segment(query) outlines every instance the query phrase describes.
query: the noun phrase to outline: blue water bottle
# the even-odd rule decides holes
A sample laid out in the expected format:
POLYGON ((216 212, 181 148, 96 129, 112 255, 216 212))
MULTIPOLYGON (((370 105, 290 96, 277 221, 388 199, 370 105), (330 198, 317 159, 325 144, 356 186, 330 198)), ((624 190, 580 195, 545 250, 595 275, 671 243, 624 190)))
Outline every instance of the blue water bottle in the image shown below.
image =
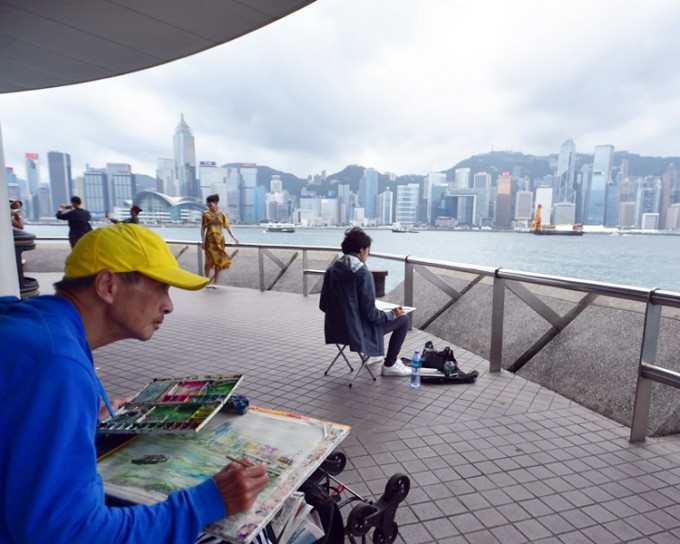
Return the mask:
POLYGON ((414 388, 419 388, 421 383, 420 376, 420 371, 422 364, 419 350, 416 350, 413 357, 411 361, 411 380, 410 385, 414 388))

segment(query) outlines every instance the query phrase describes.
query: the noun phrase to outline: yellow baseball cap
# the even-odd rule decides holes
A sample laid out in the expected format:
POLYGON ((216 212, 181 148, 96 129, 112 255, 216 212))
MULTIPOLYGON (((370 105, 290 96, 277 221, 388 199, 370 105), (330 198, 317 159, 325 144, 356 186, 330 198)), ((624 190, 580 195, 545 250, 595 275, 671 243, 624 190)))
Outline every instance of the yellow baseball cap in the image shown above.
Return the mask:
POLYGON ((93 275, 107 268, 117 273, 136 271, 147 277, 172 286, 189 290, 197 290, 206 286, 210 280, 182 269, 161 236, 148 228, 135 224, 121 222, 91 231, 79 239, 65 263, 65 278, 80 277, 93 275))

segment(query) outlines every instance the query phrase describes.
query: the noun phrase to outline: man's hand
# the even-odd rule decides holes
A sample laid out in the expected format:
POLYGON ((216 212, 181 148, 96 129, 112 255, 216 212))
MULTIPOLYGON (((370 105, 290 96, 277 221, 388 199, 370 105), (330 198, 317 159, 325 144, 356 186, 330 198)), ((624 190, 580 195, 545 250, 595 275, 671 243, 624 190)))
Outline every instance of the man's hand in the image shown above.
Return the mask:
MULTIPOLYGON (((133 397, 125 397, 127 398, 114 399, 110 401, 111 407, 114 413, 121 407, 125 404, 132 401, 133 397)), ((112 414, 110 414, 107 406, 101 401, 100 408, 98 418, 101 422, 108 418, 112 414)))
POLYGON ((401 306, 397 306, 399 307, 395 307, 393 310, 396 319, 404 315, 406 315, 406 313, 402 308, 401 306))
POLYGON ((264 488, 269 480, 266 470, 267 464, 254 465, 252 462, 240 461, 229 464, 213 477, 218 487, 226 507, 227 514, 245 511, 251 507, 257 496, 264 488))

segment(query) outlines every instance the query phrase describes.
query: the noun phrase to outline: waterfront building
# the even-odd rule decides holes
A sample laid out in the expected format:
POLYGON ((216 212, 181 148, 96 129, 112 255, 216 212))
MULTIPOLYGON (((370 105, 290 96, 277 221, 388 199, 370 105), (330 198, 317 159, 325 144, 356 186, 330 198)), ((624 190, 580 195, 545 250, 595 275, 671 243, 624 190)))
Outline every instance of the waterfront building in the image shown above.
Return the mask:
MULTIPOLYGON (((607 193, 610 187, 611 179, 612 164, 614 152, 614 146, 610 145, 599 145, 595 147, 593 159, 593 170, 589 185, 587 187, 584 210, 584 224, 591 225, 605 225, 605 215, 607 208, 607 193)), ((615 222, 613 218, 608 222, 615 222)))
POLYGON ((483 193, 479 193, 482 200, 481 210, 482 210, 480 219, 484 222, 485 221, 492 217, 490 207, 492 196, 492 186, 491 188, 492 179, 491 174, 484 172, 477 172, 473 178, 473 188, 483 193))
POLYGON ((397 193, 395 211, 395 222, 401 224, 412 225, 417 222, 417 212, 419 200, 419 194, 420 188, 419 184, 411 184, 401 185, 397 186, 397 193))
POLYGON ((466 189, 470 188, 470 184, 471 170, 468 166, 464 168, 459 168, 454 171, 454 189, 466 189))
POLYGON ((175 177, 178 181, 179 189, 181 195, 195 197, 200 199, 201 197, 196 176, 196 169, 195 146, 194 138, 191 130, 181 114, 181 118, 179 123, 176 128, 174 136, 174 147, 175 177))
MULTIPOLYGON (((638 225, 643 229, 643 215, 648 214, 659 214, 661 195, 661 181, 659 177, 648 176, 638 181, 636 199, 635 198, 636 208, 636 220, 638 225)), ((654 228, 658 228, 658 221, 657 224, 654 228)))
POLYGON ((640 225, 641 230, 658 230, 659 213, 642 213, 640 225))
POLYGON ((111 212, 114 207, 110 204, 107 180, 107 174, 106 169, 98 168, 93 168, 86 164, 86 169, 83 176, 84 180, 84 184, 83 197, 88 211, 95 216, 104 217, 106 213, 111 212))
POLYGON ((674 203, 668 208, 667 213, 667 218, 666 229, 671 230, 680 230, 680 203, 674 203))
POLYGON ((343 225, 349 224, 352 213, 352 204, 350 188, 350 184, 337 184, 338 207, 339 207, 338 213, 339 223, 343 225))
POLYGON ((52 215, 58 210, 61 204, 70 204, 70 199, 73 195, 73 189, 71 171, 71 159, 69 154, 60 152, 48 151, 48 167, 50 183, 51 206, 45 207, 45 215, 52 215))
POLYGON ((634 201, 625 201, 619 203, 618 221, 618 225, 622 227, 632 227, 637 224, 636 219, 635 211, 636 205, 634 201))
POLYGON ((176 174, 175 162, 173 159, 161 158, 157 158, 156 181, 157 179, 156 190, 160 193, 170 196, 179 196, 179 192, 176 174))
POLYGON ((533 193, 530 191, 517 191, 515 195, 515 208, 514 221, 524 221, 528 222, 532 220, 534 210, 533 205, 533 193))
POLYGON ((254 163, 241 163, 239 168, 240 180, 240 216, 241 222, 253 224, 257 222, 255 195, 255 189, 257 185, 257 165, 254 163))
POLYGON ((378 205, 378 225, 391 225, 393 222, 393 215, 394 201, 393 192, 388 189, 390 188, 386 186, 386 190, 378 195, 377 203, 378 205))
POLYGON ((28 197, 24 204, 27 211, 27 215, 31 220, 36 221, 40 219, 40 213, 38 191, 40 184, 39 155, 36 153, 25 153, 25 161, 26 177, 28 185, 28 197))
POLYGON ((130 206, 137 191, 135 176, 131 171, 131 165, 126 163, 106 163, 106 169, 109 199, 107 208, 130 206))
POLYGON ((559 202, 554 204, 553 209, 553 220, 554 224, 562 225, 567 224, 575 224, 575 204, 571 202, 559 202))
POLYGON ((553 186, 544 185, 536 188, 535 193, 534 211, 540 204, 542 207, 542 219, 544 224, 552 223, 553 203, 553 186))
POLYGON ((442 172, 430 172, 424 177, 423 198, 426 204, 427 223, 432 224, 434 220, 432 213, 432 208, 437 205, 434 201, 432 194, 432 190, 434 186, 446 185, 447 181, 446 174, 442 172))
POLYGON ((445 216, 449 217, 449 219, 453 219, 446 209, 446 205, 445 198, 450 189, 448 184, 434 184, 430 186, 430 200, 428 203, 428 218, 429 216, 428 224, 432 225, 437 224, 442 224, 441 222, 437 223, 437 221, 440 217, 445 216))
POLYGON ((359 184, 359 200, 364 209, 364 214, 366 219, 375 219, 378 217, 377 208, 378 182, 378 172, 372 168, 366 168, 359 184))
POLYGON ((502 172, 497 179, 497 191, 494 220, 494 223, 497 228, 510 228, 512 219, 512 175, 508 172, 502 172))
POLYGON ((478 193, 473 189, 456 189, 448 191, 443 200, 444 204, 443 209, 441 207, 438 216, 448 216, 453 218, 456 224, 468 226, 479 225, 479 206, 481 203, 478 193))
POLYGON ((49 184, 45 183, 40 183, 38 190, 38 209, 40 213, 39 220, 54 220, 54 215, 52 212, 52 198, 49 184))
MULTIPOLYGON (((207 196, 213 194, 219 194, 225 191, 226 178, 228 174, 228 168, 224 167, 218 167, 215 161, 200 161, 198 174, 199 178, 199 199, 204 202, 207 196)), ((223 207, 222 197, 220 197, 220 206, 223 207)))
POLYGON ((206 208, 204 204, 197 198, 184 196, 174 197, 150 190, 142 190, 137 193, 135 197, 135 203, 141 207, 144 211, 143 216, 139 216, 143 222, 152 224, 173 222, 176 223, 191 223, 200 224, 202 214, 206 208))
POLYGON ((572 139, 568 139, 560 146, 556 174, 556 203, 565 202, 575 203, 576 194, 574 189, 575 175, 576 149, 575 145, 572 139))

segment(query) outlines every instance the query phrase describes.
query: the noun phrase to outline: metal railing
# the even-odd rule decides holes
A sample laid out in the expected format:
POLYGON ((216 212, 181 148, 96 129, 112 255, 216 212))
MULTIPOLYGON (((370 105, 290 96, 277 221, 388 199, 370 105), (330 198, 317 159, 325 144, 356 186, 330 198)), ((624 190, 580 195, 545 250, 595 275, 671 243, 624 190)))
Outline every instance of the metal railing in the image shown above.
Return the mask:
MULTIPOLYGON (((653 382, 680 389, 680 373, 656 366, 662 307, 680 308, 680 293, 655 289, 648 289, 505 269, 488 267, 385 253, 371 252, 372 258, 396 261, 404 263, 404 305, 414 306, 415 271, 450 296, 454 302, 465 293, 456 290, 434 273, 431 269, 454 271, 473 275, 476 279, 469 283, 474 286, 482 277, 492 278, 492 298, 490 354, 490 372, 500 372, 503 348, 503 335, 505 300, 505 292, 509 289, 552 325, 558 332, 599 296, 605 296, 646 304, 643 334, 641 345, 630 438, 631 442, 645 441, 649 415, 653 382), (567 316, 559 316, 537 297, 524 287, 525 283, 586 293, 586 297, 567 316)), ((302 252, 302 274, 303 296, 309 296, 308 276, 321 276, 326 270, 309 268, 309 252, 340 253, 340 247, 242 243, 237 247, 257 249, 258 255, 259 287, 261 291, 267 290, 265 283, 264 258, 267 257, 280 268, 277 280, 287 271, 299 252, 302 252), (286 263, 280 260, 272 251, 293 251, 297 253, 286 263)), ((165 240, 170 246, 183 245, 180 254, 192 245, 197 249, 197 270, 200 275, 203 271, 203 253, 200 249, 200 242, 175 240, 165 240)), ((39 240, 66 241, 66 237, 38 237, 39 240)), ((536 353, 536 349, 527 351, 527 358, 536 353)), ((543 346, 552 338, 543 339, 543 346)), ((237 246, 228 243, 228 248, 237 246)))

